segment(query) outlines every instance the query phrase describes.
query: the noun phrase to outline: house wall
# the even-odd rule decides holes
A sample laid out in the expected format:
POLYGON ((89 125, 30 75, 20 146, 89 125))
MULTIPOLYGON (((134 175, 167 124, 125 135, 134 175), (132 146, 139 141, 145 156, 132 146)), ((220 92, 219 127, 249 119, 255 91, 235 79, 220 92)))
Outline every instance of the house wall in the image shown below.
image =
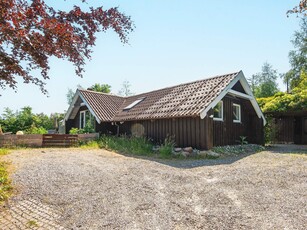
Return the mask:
POLYGON ((212 119, 209 118, 201 119, 198 117, 187 117, 183 118, 165 119, 150 120, 136 121, 132 121, 126 122, 120 125, 120 134, 124 134, 131 135, 132 132, 142 134, 147 137, 153 139, 155 142, 162 143, 167 136, 173 136, 177 145, 177 146, 184 147, 190 146, 195 147, 201 149, 210 149, 212 146, 212 129, 208 128, 211 124, 210 123, 212 119))
POLYGON ((263 122, 262 118, 258 118, 258 117, 252 106, 251 102, 248 100, 237 98, 227 95, 222 99, 224 108, 223 113, 223 121, 213 121, 213 145, 216 146, 232 145, 237 144, 240 139, 240 136, 246 136, 248 143, 260 144, 264 144, 263 122), (233 103, 241 105, 241 122, 237 123, 233 122, 233 103))

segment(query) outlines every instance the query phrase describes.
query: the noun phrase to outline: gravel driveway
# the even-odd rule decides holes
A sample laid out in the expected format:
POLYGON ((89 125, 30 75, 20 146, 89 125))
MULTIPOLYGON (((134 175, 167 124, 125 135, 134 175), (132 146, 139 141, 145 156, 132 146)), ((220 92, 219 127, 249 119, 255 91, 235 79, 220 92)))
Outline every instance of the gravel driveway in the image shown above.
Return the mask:
POLYGON ((182 229, 307 229, 307 155, 279 153, 275 150, 258 153, 253 155, 217 160, 157 160, 125 156, 103 150, 61 149, 36 149, 32 150, 17 150, 4 158, 12 162, 15 169, 13 177, 14 186, 19 191, 0 214, 0 228, 5 229, 19 223, 19 230, 30 226, 34 229, 182 229), (23 215, 23 221, 16 221, 19 215, 23 215), (26 217, 33 213, 32 217, 26 217), (29 218, 36 220, 31 222, 29 218))

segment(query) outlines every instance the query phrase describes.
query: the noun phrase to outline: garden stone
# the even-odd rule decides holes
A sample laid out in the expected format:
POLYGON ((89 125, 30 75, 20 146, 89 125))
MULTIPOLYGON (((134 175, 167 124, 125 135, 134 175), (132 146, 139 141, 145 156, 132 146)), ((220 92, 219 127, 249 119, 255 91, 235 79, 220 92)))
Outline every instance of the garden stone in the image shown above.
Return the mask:
POLYGON ((212 151, 207 151, 207 156, 214 158, 216 158, 220 157, 220 154, 212 151))
POLYGON ((193 152, 193 148, 191 147, 187 147, 182 150, 185 152, 192 153, 193 152))
POLYGON ((202 157, 206 157, 208 153, 208 151, 199 151, 197 154, 202 157))

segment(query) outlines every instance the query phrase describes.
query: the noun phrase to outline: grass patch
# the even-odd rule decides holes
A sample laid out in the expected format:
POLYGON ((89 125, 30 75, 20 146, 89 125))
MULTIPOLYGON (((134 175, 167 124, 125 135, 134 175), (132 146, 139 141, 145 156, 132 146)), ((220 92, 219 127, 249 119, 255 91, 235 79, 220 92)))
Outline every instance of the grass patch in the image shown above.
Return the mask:
POLYGON ((235 155, 239 155, 243 154, 254 153, 262 151, 266 150, 265 149, 263 146, 252 144, 248 144, 244 145, 234 145, 220 146, 212 148, 212 151, 220 154, 228 156, 235 155))
POLYGON ((27 222, 27 226, 28 228, 39 227, 38 223, 34 220, 30 220, 27 222))
POLYGON ((8 168, 9 164, 6 162, 0 162, 0 203, 8 199, 8 198, 12 192, 12 188, 10 178, 9 180, 8 168))
POLYGON ((167 137, 164 141, 164 142, 161 146, 159 150, 160 156, 163 158, 168 158, 173 157, 173 154, 172 154, 175 144, 174 138, 171 136, 167 137))
MULTIPOLYGON (((6 201, 12 192, 12 188, 10 178, 9 180, 9 175, 8 171, 9 163, 1 161, 0 162, 0 203, 6 201)), ((6 155, 9 154, 10 151, 7 149, 0 149, 0 156, 6 155)))
POLYGON ((9 152, 9 150, 7 149, 0 149, 0 156, 5 155, 7 155, 9 152))
POLYGON ((127 154, 144 155, 150 155, 154 152, 152 152, 153 145, 148 139, 141 137, 132 137, 122 136, 118 137, 114 136, 109 136, 103 135, 97 142, 100 148, 104 148, 105 149, 127 154))
POLYGON ((80 148, 85 149, 99 149, 100 147, 98 141, 87 141, 89 142, 84 142, 80 143, 80 148))

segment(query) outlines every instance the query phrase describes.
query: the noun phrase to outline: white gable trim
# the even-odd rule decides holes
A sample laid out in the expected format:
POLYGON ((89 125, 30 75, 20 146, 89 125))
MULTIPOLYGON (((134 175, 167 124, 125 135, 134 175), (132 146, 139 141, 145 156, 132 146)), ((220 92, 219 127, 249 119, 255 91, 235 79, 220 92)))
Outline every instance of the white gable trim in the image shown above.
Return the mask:
POLYGON ((245 99, 251 100, 252 98, 252 96, 239 92, 231 89, 231 90, 228 91, 228 94, 238 97, 245 99))
POLYGON ((95 118, 98 123, 99 123, 100 125, 101 121, 92 109, 84 98, 81 94, 79 90, 77 89, 71 104, 66 114, 64 119, 65 119, 66 122, 69 118, 75 106, 75 102, 76 103, 78 98, 80 97, 83 102, 90 112, 95 118))
POLYGON ((74 107, 75 107, 75 103, 76 103, 79 96, 79 92, 80 91, 76 90, 75 94, 71 103, 68 109, 64 118, 64 119, 66 122, 69 118, 72 112, 74 107))
POLYGON ((250 100, 253 107, 258 117, 263 119, 263 124, 266 125, 266 120, 254 96, 242 71, 241 70, 238 74, 225 88, 207 107, 200 112, 200 118, 203 119, 207 116, 208 111, 216 106, 218 102, 222 100, 227 93, 250 100), (246 94, 238 92, 234 90, 232 90, 233 87, 239 80, 241 84, 246 93, 246 94))
POLYGON ((82 100, 83 101, 90 112, 95 118, 99 125, 101 122, 101 121, 95 113, 91 107, 90 105, 89 107, 89 105, 82 95, 82 94, 79 93, 79 95, 82 100))

